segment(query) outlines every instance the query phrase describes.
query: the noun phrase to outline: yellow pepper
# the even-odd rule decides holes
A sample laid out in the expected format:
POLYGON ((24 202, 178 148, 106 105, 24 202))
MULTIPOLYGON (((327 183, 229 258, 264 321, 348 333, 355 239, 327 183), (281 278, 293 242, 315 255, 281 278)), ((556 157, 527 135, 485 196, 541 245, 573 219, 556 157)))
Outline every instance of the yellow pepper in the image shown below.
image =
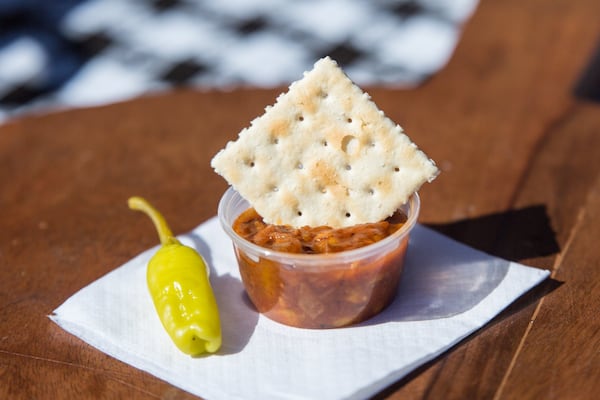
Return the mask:
POLYGON ((194 356, 207 352, 214 353, 220 348, 222 340, 219 313, 216 301, 209 279, 209 271, 203 258, 196 250, 180 243, 172 234, 163 216, 143 198, 133 196, 127 201, 130 209, 142 211, 152 219, 160 239, 161 247, 148 263, 147 274, 147 284, 156 310, 164 328, 175 344, 182 352, 194 356))

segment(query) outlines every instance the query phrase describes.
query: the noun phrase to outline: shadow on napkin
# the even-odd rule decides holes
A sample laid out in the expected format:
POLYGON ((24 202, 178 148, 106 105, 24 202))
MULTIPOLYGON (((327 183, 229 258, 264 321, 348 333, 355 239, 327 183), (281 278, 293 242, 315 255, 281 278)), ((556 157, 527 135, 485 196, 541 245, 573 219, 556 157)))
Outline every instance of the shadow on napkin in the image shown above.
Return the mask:
POLYGON ((417 225, 411 234, 409 248, 397 296, 393 303, 383 312, 360 325, 369 325, 395 321, 415 321, 445 318, 465 312, 475 306, 490 294, 504 279, 510 265, 509 261, 492 257, 482 252, 457 243, 426 227, 417 225))
POLYGON ((432 224, 427 226, 472 248, 457 246, 448 246, 446 239, 436 235, 427 236, 427 243, 422 230, 416 228, 411 237, 411 241, 397 299, 383 313, 366 323, 371 324, 392 321, 414 321, 449 317, 467 311, 489 295, 505 277, 511 261, 556 254, 560 250, 544 204, 523 208, 445 224, 432 224), (500 258, 492 258, 487 254, 492 254, 500 258))
POLYGON ((245 291, 242 283, 240 279, 229 274, 224 274, 218 275, 214 269, 215 264, 210 246, 196 232, 192 232, 185 236, 191 240, 194 246, 205 259, 209 267, 211 279, 210 279, 219 307, 221 322, 223 344, 219 352, 220 355, 232 354, 242 351, 252 336, 258 322, 259 315, 245 300, 245 291), (240 315, 244 315, 244 318, 239 318, 240 315))
POLYGON ((449 224, 427 225, 432 229, 450 237, 471 247, 448 246, 446 238, 434 235, 425 237, 422 230, 416 228, 412 235, 405 267, 397 298, 385 312, 367 322, 370 324, 391 321, 414 321, 449 317, 467 311, 489 295, 505 277, 511 261, 554 254, 560 251, 545 205, 536 205, 523 208, 455 222, 449 224), (489 254, 501 257, 492 259, 489 254))

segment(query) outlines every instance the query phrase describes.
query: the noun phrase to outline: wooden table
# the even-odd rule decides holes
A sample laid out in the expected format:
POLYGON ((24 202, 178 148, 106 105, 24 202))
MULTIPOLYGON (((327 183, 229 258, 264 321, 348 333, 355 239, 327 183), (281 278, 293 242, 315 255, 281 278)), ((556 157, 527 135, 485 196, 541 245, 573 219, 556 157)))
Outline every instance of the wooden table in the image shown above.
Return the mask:
MULTIPOLYGON (((407 132, 443 169, 439 178, 421 191, 423 207, 420 220, 453 237, 488 252, 552 271, 552 278, 517 301, 481 330, 376 397, 395 399, 591 399, 600 391, 600 104, 573 97, 573 88, 600 40, 600 3, 596 0, 483 0, 469 24, 449 65, 427 83, 413 90, 367 88, 379 106, 407 132)), ((0 128, 0 398, 151 398, 184 399, 194 397, 96 350, 54 325, 47 316, 70 295, 155 243, 156 239, 146 220, 128 210, 124 201, 133 193, 148 197, 165 213, 176 233, 186 232, 216 213, 217 201, 227 184, 210 170, 210 157, 275 99, 280 90, 239 90, 225 93, 183 90, 103 107, 56 113, 14 121, 0 128)))

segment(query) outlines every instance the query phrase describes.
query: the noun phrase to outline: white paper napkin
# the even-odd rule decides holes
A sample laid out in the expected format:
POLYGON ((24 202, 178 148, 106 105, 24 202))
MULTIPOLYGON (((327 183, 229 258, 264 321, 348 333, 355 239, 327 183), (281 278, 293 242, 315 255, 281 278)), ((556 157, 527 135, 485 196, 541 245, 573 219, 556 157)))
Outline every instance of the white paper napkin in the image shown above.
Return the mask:
POLYGON ((380 315, 358 326, 329 330, 307 330, 283 326, 256 313, 245 297, 230 241, 214 217, 180 238, 182 242, 198 249, 211 265, 211 280, 222 315, 223 346, 217 355, 193 358, 179 352, 161 326, 146 288, 145 267, 155 248, 143 253, 76 293, 57 309, 51 317, 61 327, 102 351, 137 368, 144 370, 193 394, 209 399, 360 399, 369 397, 401 378, 417 367, 440 354, 482 326, 522 294, 546 278, 550 272, 493 257, 451 240, 419 224, 412 233, 404 274, 396 301, 380 315))

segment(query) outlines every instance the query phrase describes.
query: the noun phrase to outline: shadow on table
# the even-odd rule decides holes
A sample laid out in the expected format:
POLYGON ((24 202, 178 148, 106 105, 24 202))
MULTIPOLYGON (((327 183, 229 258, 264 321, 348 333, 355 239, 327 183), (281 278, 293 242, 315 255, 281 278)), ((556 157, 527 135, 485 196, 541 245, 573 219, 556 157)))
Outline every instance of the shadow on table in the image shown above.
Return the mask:
POLYGON ((222 339, 223 345, 217 354, 221 355, 234 354, 242 351, 250 339, 258 322, 259 315, 248 303, 245 299, 245 291, 242 283, 239 279, 228 274, 217 275, 212 266, 215 265, 212 258, 212 254, 209 246, 198 234, 192 232, 186 236, 192 240, 194 246, 202 255, 209 266, 211 278, 210 279, 219 308, 222 332, 222 339))
POLYGON ((579 98, 590 101, 600 102, 600 42, 596 48, 589 61, 575 85, 574 90, 574 95, 579 98))
POLYGON ((546 210, 545 205, 535 205, 523 208, 467 219, 445 224, 428 224, 427 226, 462 243, 492 255, 513 261, 519 261, 524 259, 557 254, 560 250, 546 210))

